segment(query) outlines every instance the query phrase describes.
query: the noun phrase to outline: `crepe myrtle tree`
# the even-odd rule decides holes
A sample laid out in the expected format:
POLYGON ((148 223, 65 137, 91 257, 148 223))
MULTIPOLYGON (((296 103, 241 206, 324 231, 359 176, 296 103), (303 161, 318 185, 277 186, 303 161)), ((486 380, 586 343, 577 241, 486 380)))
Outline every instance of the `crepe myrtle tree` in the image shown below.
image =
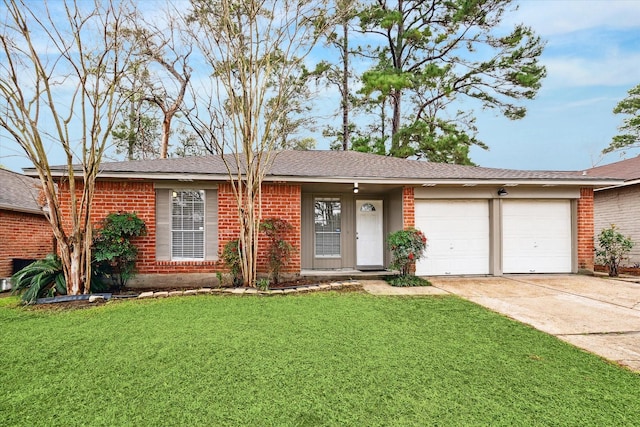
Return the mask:
POLYGON ((196 95, 196 106, 186 113, 186 118, 204 144, 221 157, 227 169, 230 185, 235 201, 239 226, 239 260, 244 286, 256 286, 259 226, 261 218, 261 190, 263 180, 280 148, 293 137, 300 122, 299 114, 305 99, 306 79, 311 77, 304 63, 328 26, 327 13, 328 3, 323 0, 296 0, 284 2, 273 0, 193 0, 185 18, 193 44, 202 56, 202 70, 209 70, 210 80, 201 88, 193 90, 196 95))
POLYGON ((92 205, 96 178, 103 155, 125 98, 117 89, 121 80, 129 69, 131 51, 127 42, 121 36, 120 27, 130 10, 128 1, 86 1, 34 2, 23 0, 4 0, 0 5, 0 56, 0 136, 13 139, 32 163, 41 182, 45 214, 52 227, 64 274, 68 294, 75 295, 89 292, 91 275, 92 205), (50 167, 49 154, 55 149, 64 153, 66 176, 56 183, 50 167), (61 208, 60 193, 68 194, 65 209, 61 208))

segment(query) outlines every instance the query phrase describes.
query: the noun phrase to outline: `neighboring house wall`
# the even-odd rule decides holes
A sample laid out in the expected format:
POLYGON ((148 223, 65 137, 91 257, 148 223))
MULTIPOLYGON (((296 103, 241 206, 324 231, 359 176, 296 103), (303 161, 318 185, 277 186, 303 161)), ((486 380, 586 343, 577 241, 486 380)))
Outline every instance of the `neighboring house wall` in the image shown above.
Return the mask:
POLYGON ((596 241, 601 231, 615 224, 618 230, 623 234, 630 237, 636 244, 630 254, 630 259, 622 264, 628 267, 640 262, 640 185, 629 186, 597 191, 595 194, 594 209, 595 225, 594 234, 596 241))
POLYGON ((5 210, 0 210, 0 278, 10 277, 13 272, 13 259, 31 259, 35 260, 44 258, 48 254, 53 252, 53 236, 50 224, 43 215, 34 214, 5 210))

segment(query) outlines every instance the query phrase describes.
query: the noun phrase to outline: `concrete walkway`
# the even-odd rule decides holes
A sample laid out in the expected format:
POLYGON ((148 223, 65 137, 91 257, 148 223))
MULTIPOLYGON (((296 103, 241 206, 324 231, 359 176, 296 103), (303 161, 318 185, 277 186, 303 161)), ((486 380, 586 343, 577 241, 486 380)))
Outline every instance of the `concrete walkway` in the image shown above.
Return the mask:
POLYGON ((640 372, 640 284, 619 280, 577 275, 515 275, 499 277, 447 277, 429 278, 434 287, 418 288, 394 288, 381 281, 362 281, 363 288, 372 294, 399 295, 421 295, 454 294, 555 336, 578 347, 636 371, 640 372))

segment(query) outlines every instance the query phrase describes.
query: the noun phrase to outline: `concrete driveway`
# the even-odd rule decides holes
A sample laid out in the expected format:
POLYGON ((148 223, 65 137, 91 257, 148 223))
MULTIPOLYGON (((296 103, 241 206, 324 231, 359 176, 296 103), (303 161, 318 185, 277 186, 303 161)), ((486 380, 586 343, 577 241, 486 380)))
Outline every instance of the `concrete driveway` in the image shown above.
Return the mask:
MULTIPOLYGON (((444 291, 464 298, 557 337, 576 346, 636 371, 640 372, 640 284, 619 280, 578 275, 514 275, 499 277, 443 277, 429 278, 435 288, 429 291, 425 288, 420 294, 436 294, 444 291)), ((367 289, 373 293, 382 293, 381 283, 378 288, 367 289)), ((416 290, 408 290, 407 294, 419 294, 416 290)), ((390 293, 399 294, 396 290, 410 288, 396 288, 390 293)))

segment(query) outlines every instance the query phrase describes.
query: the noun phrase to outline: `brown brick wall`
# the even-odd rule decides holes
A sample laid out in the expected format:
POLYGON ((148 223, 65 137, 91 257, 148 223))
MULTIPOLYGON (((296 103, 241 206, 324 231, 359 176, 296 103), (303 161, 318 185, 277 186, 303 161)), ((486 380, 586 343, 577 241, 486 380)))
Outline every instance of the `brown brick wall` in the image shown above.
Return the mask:
MULTIPOLYGON (((97 181, 92 214, 92 222, 95 226, 108 214, 114 212, 135 212, 147 225, 147 235, 136 239, 135 243, 139 249, 139 258, 136 266, 140 274, 199 273, 209 273, 225 269, 221 261, 155 261, 155 190, 152 182, 142 181, 97 181)), ((281 272, 300 272, 301 189, 300 185, 264 184, 262 192, 263 218, 276 217, 287 220, 294 227, 287 239, 295 248, 290 261, 281 272)), ((239 228, 236 203, 229 184, 223 183, 218 186, 218 254, 229 240, 238 238, 239 228)), ((61 205, 66 207, 65 216, 69 214, 68 186, 61 185, 61 205)), ((264 238, 260 238, 260 253, 263 255, 259 264, 259 271, 266 271, 267 262, 264 256, 265 247, 264 238)))
MULTIPOLYGON (((278 184, 263 184, 262 191, 262 218, 276 218, 288 221, 293 227, 285 238, 294 248, 289 261, 281 271, 285 273, 298 273, 301 268, 301 189, 300 185, 278 184)), ((240 227, 238 220, 237 205, 230 184, 221 184, 218 193, 219 237, 219 253, 221 253, 224 246, 227 242, 238 237, 240 227)), ((268 271, 268 261, 266 255, 267 237, 261 234, 259 241, 259 257, 258 270, 262 272, 268 271)))
POLYGON ((578 199, 577 213, 578 243, 578 268, 581 270, 588 270, 593 271, 594 267, 594 243, 593 239, 594 235, 594 193, 592 188, 581 188, 580 193, 580 199, 578 199))
POLYGON ((11 277, 13 265, 12 259, 41 259, 54 250, 52 229, 46 218, 42 215, 33 214, 4 210, 0 210, 0 278, 11 277))

